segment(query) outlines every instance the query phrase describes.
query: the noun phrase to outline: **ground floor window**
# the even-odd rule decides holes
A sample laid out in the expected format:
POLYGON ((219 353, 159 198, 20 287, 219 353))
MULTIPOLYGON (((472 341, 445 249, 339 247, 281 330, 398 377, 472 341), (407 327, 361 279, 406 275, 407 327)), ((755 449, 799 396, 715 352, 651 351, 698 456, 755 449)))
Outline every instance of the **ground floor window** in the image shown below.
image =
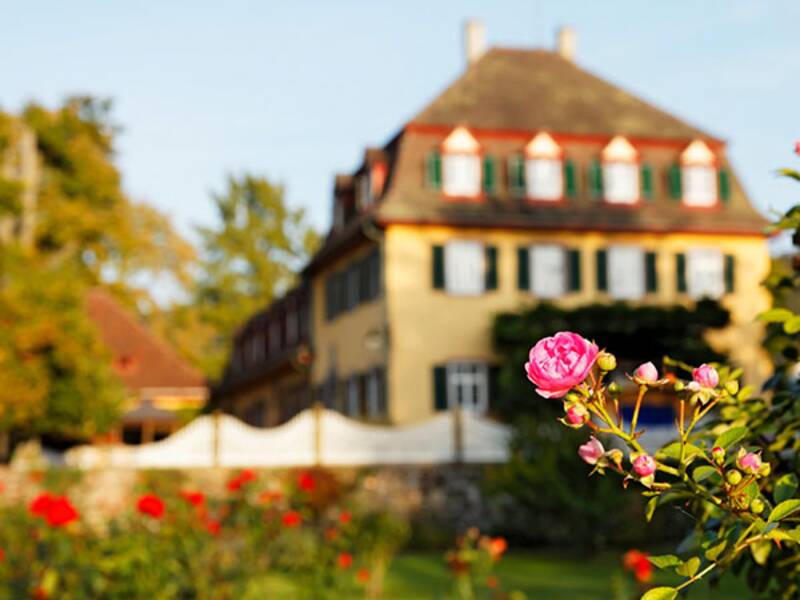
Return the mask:
POLYGON ((448 364, 445 369, 446 379, 446 396, 448 409, 459 407, 480 414, 487 413, 489 401, 489 374, 488 364, 481 362, 454 362, 448 364))

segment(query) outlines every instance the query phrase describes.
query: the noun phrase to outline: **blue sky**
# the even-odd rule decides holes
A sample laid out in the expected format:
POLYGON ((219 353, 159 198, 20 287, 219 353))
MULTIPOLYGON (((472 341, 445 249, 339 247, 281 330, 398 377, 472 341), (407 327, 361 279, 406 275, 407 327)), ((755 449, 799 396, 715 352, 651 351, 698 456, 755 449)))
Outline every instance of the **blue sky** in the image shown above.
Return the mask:
POLYGON ((467 16, 484 20, 490 45, 552 47, 557 27, 568 24, 577 29, 579 64, 728 141, 730 155, 749 193, 762 210, 783 209, 800 200, 799 187, 774 176, 777 166, 800 165, 791 148, 800 134, 800 38, 797 34, 800 6, 796 0, 720 0, 659 2, 623 1, 515 1, 495 2, 338 0, 277 2, 205 1, 140 2, 0 0, 0 107, 15 111, 31 98, 52 106, 69 94, 88 93, 115 99, 115 119, 125 128, 118 144, 118 159, 127 192, 170 213, 183 233, 214 220, 208 192, 222 187, 226 173, 254 172, 285 183, 291 204, 306 207, 315 226, 327 227, 333 173, 354 168, 365 146, 381 144, 463 70, 462 25, 467 16))

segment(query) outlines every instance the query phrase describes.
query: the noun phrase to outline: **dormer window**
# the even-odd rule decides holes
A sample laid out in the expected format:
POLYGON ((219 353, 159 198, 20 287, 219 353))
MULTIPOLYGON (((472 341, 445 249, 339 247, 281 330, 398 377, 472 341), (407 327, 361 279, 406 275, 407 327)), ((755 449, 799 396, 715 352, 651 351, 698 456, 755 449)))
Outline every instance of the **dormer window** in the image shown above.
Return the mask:
POLYGON ((640 198, 639 182, 638 153, 628 140, 621 136, 615 136, 602 151, 602 187, 605 201, 614 204, 635 204, 640 198))
POLYGON ((717 205, 717 182, 716 157, 706 144, 701 140, 694 140, 680 156, 681 171, 682 201, 686 206, 697 207, 707 207, 717 205))
POLYGON ((447 196, 454 197, 471 198, 479 196, 481 192, 481 161, 479 144, 466 128, 458 127, 446 138, 442 146, 442 169, 443 173, 442 184, 443 193, 447 196))
POLYGON ((542 132, 534 137, 525 148, 525 184, 526 196, 532 200, 556 201, 563 198, 564 192, 562 149, 549 134, 542 132))

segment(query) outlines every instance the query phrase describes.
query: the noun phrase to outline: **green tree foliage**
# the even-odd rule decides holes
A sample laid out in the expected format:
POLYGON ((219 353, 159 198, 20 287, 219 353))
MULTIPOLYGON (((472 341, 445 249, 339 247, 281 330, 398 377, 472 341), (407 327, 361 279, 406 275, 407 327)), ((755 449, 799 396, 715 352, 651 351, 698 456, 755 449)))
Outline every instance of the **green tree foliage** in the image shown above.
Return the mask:
MULTIPOLYGON (((212 195, 218 219, 216 227, 200 228, 202 254, 199 277, 193 293, 193 306, 176 308, 172 317, 174 323, 198 326, 207 337, 195 346, 203 354, 197 357, 205 371, 215 377, 220 373, 227 357, 234 332, 244 321, 293 285, 298 271, 319 243, 319 237, 308 224, 304 209, 290 209, 285 202, 283 188, 260 177, 245 175, 239 178, 230 177, 224 192, 212 195)), ((179 327, 174 327, 171 337, 175 338, 179 327)), ((180 344, 192 343, 190 339, 183 339, 180 344)))
POLYGON ((179 281, 188 281, 188 267, 194 250, 174 232, 165 216, 151 207, 132 202, 122 190, 120 174, 114 164, 114 137, 117 131, 110 121, 110 102, 76 97, 54 111, 32 103, 18 117, 0 113, 0 160, 19 143, 19 132, 26 128, 35 134, 35 152, 41 175, 35 180, 35 203, 22 207, 17 200, 22 189, 20 181, 0 180, 0 194, 4 211, 0 217, 15 219, 0 247, 0 401, 0 429, 21 434, 41 433, 71 438, 85 438, 112 426, 122 404, 125 393, 111 371, 110 358, 84 308, 85 293, 93 286, 106 285, 129 307, 154 306, 146 289, 149 279, 167 274, 179 281))

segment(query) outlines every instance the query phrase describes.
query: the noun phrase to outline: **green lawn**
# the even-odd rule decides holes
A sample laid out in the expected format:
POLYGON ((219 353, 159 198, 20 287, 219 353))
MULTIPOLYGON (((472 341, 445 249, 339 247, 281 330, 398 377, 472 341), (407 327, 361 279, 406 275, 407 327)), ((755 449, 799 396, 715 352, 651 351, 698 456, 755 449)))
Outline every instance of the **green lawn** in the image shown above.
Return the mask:
MULTIPOLYGON (((532 553, 517 552, 504 557, 494 572, 501 581, 504 591, 518 590, 524 592, 529 600, 612 600, 614 596, 614 579, 630 582, 621 569, 618 554, 608 554, 586 559, 560 557, 551 553, 540 552, 532 553)), ((395 558, 387 576, 384 598, 388 600, 439 600, 445 598, 451 581, 440 553, 408 553, 395 558)), ((733 576, 724 578, 719 588, 711 590, 706 583, 700 582, 691 587, 687 596, 688 600, 746 600, 749 596, 744 587, 733 576)), ((288 580, 272 580, 269 586, 271 598, 286 600, 301 597, 288 580)), ((676 577, 665 576, 656 572, 656 584, 674 584, 680 580, 676 577)), ((630 590, 637 589, 629 583, 630 590)))

